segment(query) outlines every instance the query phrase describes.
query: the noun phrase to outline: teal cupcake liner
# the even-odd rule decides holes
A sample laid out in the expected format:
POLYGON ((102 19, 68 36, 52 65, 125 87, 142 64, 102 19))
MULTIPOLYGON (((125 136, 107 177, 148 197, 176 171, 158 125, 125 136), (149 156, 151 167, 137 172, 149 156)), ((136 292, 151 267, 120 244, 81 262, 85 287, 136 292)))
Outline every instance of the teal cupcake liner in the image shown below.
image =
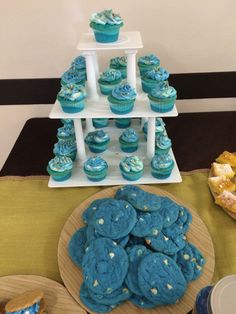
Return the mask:
POLYGON ((113 25, 105 24, 105 25, 94 23, 96 22, 92 22, 91 21, 90 26, 93 30, 95 38, 96 41, 102 43, 109 43, 117 41, 119 36, 120 27, 123 26, 123 23, 119 25, 113 25))
POLYGON ((83 110, 85 106, 85 98, 78 100, 72 101, 64 99, 60 97, 57 97, 57 98, 60 103, 62 110, 67 113, 77 113, 83 110))
POLYGON ((108 168, 106 168, 100 171, 95 172, 89 171, 84 168, 84 171, 86 175, 89 180, 95 182, 102 181, 107 176, 108 168))
POLYGON ((108 142, 97 144, 98 143, 88 144, 88 146, 89 150, 94 153, 101 153, 105 151, 106 151, 106 150, 108 146, 109 141, 106 141, 108 142))
POLYGON ((58 181, 59 182, 67 180, 71 177, 72 173, 72 170, 61 172, 56 172, 52 170, 51 169, 48 165, 47 167, 47 171, 52 177, 54 181, 58 181))
POLYGON ((131 153, 136 151, 138 148, 138 141, 129 143, 126 142, 121 139, 119 139, 120 146, 121 150, 127 153, 131 153))
POLYGON ((131 118, 119 118, 115 119, 115 124, 117 128, 122 128, 120 129, 127 128, 131 125, 131 120, 132 122, 131 118))
POLYGON ((169 99, 163 100, 155 100, 149 97, 150 106, 153 111, 161 113, 169 112, 169 111, 173 110, 176 98, 172 98, 168 100, 169 99))
POLYGON ((93 121, 93 126, 96 128, 100 128, 107 127, 109 123, 109 119, 107 118, 100 118, 102 119, 97 120, 99 119, 95 119, 91 120, 93 121))
POLYGON ((167 154, 170 150, 171 146, 168 148, 164 149, 157 147, 155 147, 155 155, 160 155, 167 154))
POLYGON ((153 168, 151 165, 151 170, 152 176, 158 179, 163 179, 168 178, 171 174, 174 167, 174 161, 170 166, 164 169, 159 169, 153 168))
POLYGON ((121 173, 124 179, 128 180, 129 181, 135 181, 139 180, 142 176, 144 172, 144 170, 141 171, 136 173, 132 172, 128 172, 130 173, 124 171, 122 168, 123 167, 120 167, 121 173))
POLYGON ((157 66, 155 65, 143 65, 139 63, 138 64, 140 75, 142 77, 149 71, 155 68, 157 68, 157 66))
POLYGON ((134 105, 135 100, 121 100, 115 99, 111 94, 110 96, 109 94, 108 99, 110 106, 111 111, 116 114, 126 114, 132 112, 134 105))
POLYGON ((119 83, 115 84, 111 84, 99 83, 100 90, 103 95, 109 95, 111 94, 113 89, 118 85, 119 85, 119 83))
POLYGON ((127 68, 126 67, 122 67, 111 65, 110 66, 111 69, 115 69, 120 71, 122 76, 122 79, 126 79, 127 77, 127 68))
POLYGON ((163 81, 147 80, 146 78, 142 78, 141 82, 142 84, 142 90, 146 93, 150 93, 153 88, 158 89, 159 85, 160 87, 163 81))
POLYGON ((63 136, 57 135, 58 140, 76 140, 75 134, 67 136, 63 136))

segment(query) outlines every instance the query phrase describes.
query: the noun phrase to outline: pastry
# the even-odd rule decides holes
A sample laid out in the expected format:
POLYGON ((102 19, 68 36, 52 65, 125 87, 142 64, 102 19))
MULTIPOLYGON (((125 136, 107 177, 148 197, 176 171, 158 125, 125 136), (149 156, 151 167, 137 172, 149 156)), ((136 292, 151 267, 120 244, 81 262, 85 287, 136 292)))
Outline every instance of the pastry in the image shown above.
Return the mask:
POLYGON ((109 119, 107 118, 94 118, 92 119, 93 125, 95 128, 100 128, 107 127, 109 122, 109 119))
POLYGON ((217 159, 216 157, 216 161, 219 163, 225 164, 229 164, 231 167, 235 168, 236 166, 236 155, 227 151, 225 151, 222 154, 221 153, 217 159))
POLYGON ((208 179, 208 183, 210 187, 213 192, 219 194, 223 192, 224 190, 232 192, 236 191, 235 190, 235 183, 234 183, 228 178, 224 175, 220 175, 222 176, 210 177, 208 179))
POLYGON ((96 41, 100 43, 110 43, 114 42, 118 40, 120 28, 124 25, 123 21, 119 14, 113 13, 113 11, 111 10, 104 10, 104 11, 97 13, 93 13, 90 19, 90 26, 93 30, 95 38, 96 41))
POLYGON ((125 79, 127 75, 127 57, 125 56, 121 56, 123 57, 116 57, 111 59, 110 62, 110 68, 115 69, 120 71, 122 75, 122 78, 125 79))
POLYGON ((151 165, 151 171, 153 176, 158 179, 165 179, 169 177, 174 167, 174 162, 170 155, 168 154, 163 154, 161 155, 156 155, 152 158, 151 165))
POLYGON ((108 69, 102 73, 98 81, 100 88, 101 93, 104 95, 110 95, 112 91, 116 86, 120 84, 122 80, 121 73, 119 70, 112 69, 108 69))
POLYGON ((171 111, 173 108, 177 97, 177 93, 174 87, 170 86, 167 84, 163 84, 163 86, 155 88, 149 91, 148 96, 150 104, 151 109, 156 112, 163 113, 171 111))
POLYGON ((131 128, 128 128, 124 130, 119 138, 119 142, 120 144, 121 150, 127 153, 131 153, 137 150, 138 149, 139 137, 135 130, 131 128))
POLYGON ((170 138, 169 139, 167 135, 164 131, 163 133, 161 133, 156 136, 155 145, 155 154, 159 155, 166 154, 170 151, 170 149, 172 146, 172 142, 170 138))
POLYGON ((86 236, 87 227, 82 227, 75 232, 71 238, 68 245, 68 253, 71 259, 75 264, 76 266, 81 267, 82 263, 82 260, 85 253, 85 250, 87 246, 87 234, 86 236))
POLYGON ((139 179, 140 179, 143 174, 144 170, 144 166, 142 161, 136 156, 131 156, 129 157, 124 157, 121 161, 119 166, 122 174, 123 178, 129 181, 135 181, 139 179))
POLYGON ((213 162, 211 167, 211 171, 213 176, 224 176, 230 179, 234 177, 235 173, 234 172, 229 164, 221 164, 214 162, 213 162))
POLYGON ((232 212, 236 213, 236 195, 230 192, 225 190, 221 194, 216 197, 215 202, 217 204, 227 209, 232 212))
POLYGON ((106 161, 102 158, 99 156, 93 156, 95 157, 91 157, 84 163, 84 167, 83 168, 85 173, 90 181, 97 182, 102 180, 105 179, 106 176, 108 171, 108 165, 106 161))
POLYGON ((52 176, 53 180, 58 181, 63 181, 68 180, 71 176, 73 167, 73 163, 71 159, 71 158, 64 156, 55 156, 55 158, 51 159, 48 164, 47 168, 47 172, 52 176))
POLYGON ((133 109, 136 97, 136 93, 134 88, 132 88, 129 84, 125 83, 117 86, 113 89, 111 95, 108 96, 108 101, 110 105, 110 108, 113 113, 122 115, 125 114, 130 113, 133 109))
POLYGON ((145 75, 145 73, 151 70, 156 68, 157 69, 160 65, 160 61, 157 57, 157 56, 153 54, 151 54, 143 56, 138 59, 138 65, 141 77, 145 75))
POLYGON ((85 99, 87 95, 85 89, 82 85, 70 84, 66 84, 68 85, 63 85, 57 96, 57 99, 59 102, 63 111, 67 113, 77 113, 83 110, 85 106, 85 99))
POLYGON ((55 156, 65 156, 71 158, 72 161, 74 161, 76 157, 77 150, 77 146, 75 141, 73 140, 59 140, 54 146, 53 152, 55 156))
POLYGON ((85 138, 85 142, 88 146, 90 151, 94 153, 101 153, 105 151, 110 141, 110 139, 109 135, 102 130, 97 130, 93 132, 89 132, 85 138))
POLYGON ((163 68, 162 67, 158 67, 158 68, 153 69, 150 71, 146 72, 146 73, 142 78, 142 88, 145 93, 150 93, 152 89, 157 88, 155 89, 161 88, 161 87, 166 85, 166 81, 168 80, 169 76, 169 72, 163 68))
POLYGON ((117 128, 126 128, 130 127, 131 123, 131 118, 116 118, 115 120, 115 124, 117 128))

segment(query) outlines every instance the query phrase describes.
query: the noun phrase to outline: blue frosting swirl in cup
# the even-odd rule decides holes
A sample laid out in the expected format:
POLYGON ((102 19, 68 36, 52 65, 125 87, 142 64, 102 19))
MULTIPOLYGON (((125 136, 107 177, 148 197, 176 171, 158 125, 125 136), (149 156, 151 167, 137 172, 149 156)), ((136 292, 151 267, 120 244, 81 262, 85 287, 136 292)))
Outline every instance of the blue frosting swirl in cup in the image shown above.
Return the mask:
POLYGON ((67 171, 72 169, 73 167, 73 163, 71 159, 71 158, 64 156, 56 156, 56 157, 50 160, 49 162, 49 166, 52 171, 61 172, 67 171))
POLYGON ((74 125, 73 119, 69 119, 65 118, 67 119, 61 119, 61 121, 65 126, 65 124, 69 124, 74 125))
POLYGON ((95 172, 100 171, 101 171, 107 168, 108 166, 107 162, 102 158, 99 156, 93 156, 95 157, 90 157, 84 164, 85 171, 86 170, 95 172))
POLYGON ((125 83, 126 84, 121 84, 116 87, 112 90, 112 96, 117 99, 122 100, 133 100, 135 99, 137 94, 136 95, 135 89, 130 86, 129 84, 125 83))
POLYGON ((158 82, 167 80, 169 76, 169 72, 165 69, 161 67, 157 68, 151 70, 146 73, 144 77, 152 80, 158 81, 158 82))
POLYGON ((139 158, 138 156, 131 156, 123 158, 120 164, 124 171, 129 172, 138 172, 142 171, 144 167, 143 163, 139 158))
POLYGON ((75 141, 73 140, 59 140, 54 146, 53 154, 54 153, 56 155, 66 155, 74 152, 77 151, 77 146, 75 141))
POLYGON ((77 70, 73 68, 71 68, 65 72, 64 73, 62 76, 62 79, 65 84, 75 83, 76 84, 80 83, 80 82, 85 80, 85 75, 84 73, 77 70))
POLYGON ((83 99, 86 97, 86 93, 85 89, 82 85, 72 84, 61 85, 61 90, 59 91, 58 96, 67 100, 73 101, 83 99))
POLYGON ((164 86, 160 88, 155 89, 155 88, 151 90, 150 94, 151 96, 156 98, 163 99, 174 97, 177 95, 177 92, 174 87, 167 85, 164 86))
POLYGON ((75 134, 74 128, 72 124, 65 124, 63 127, 59 128, 58 127, 57 134, 58 136, 67 137, 75 134))
POLYGON ((158 169, 164 169, 169 167, 173 165, 173 160, 169 154, 164 154, 162 155, 155 155, 152 160, 151 164, 153 168, 158 169))
POLYGON ((123 21, 119 14, 113 13, 113 11, 111 10, 104 10, 104 11, 97 13, 93 13, 90 19, 90 22, 93 22, 99 24, 106 25, 104 24, 115 25, 119 25, 123 23, 123 21))
POLYGON ((170 138, 167 138, 169 137, 165 134, 160 134, 162 135, 157 136, 156 141, 156 146, 160 148, 161 149, 166 149, 170 147, 171 147, 172 143, 170 138))
POLYGON ((106 69, 108 70, 104 71, 100 77, 101 80, 107 82, 111 82, 116 81, 121 79, 121 72, 119 70, 111 69, 106 69))
POLYGON ((126 67, 127 65, 127 57, 125 56, 121 56, 123 57, 116 57, 111 59, 110 61, 110 65, 117 66, 126 67))
POLYGON ((110 139, 109 135, 102 130, 96 130, 98 131, 90 132, 88 133, 85 139, 85 142, 88 144, 97 143, 97 144, 106 142, 110 140, 110 139))
POLYGON ((85 57, 81 55, 77 57, 73 60, 72 64, 72 68, 73 67, 76 69, 84 69, 86 68, 86 64, 85 57))
POLYGON ((157 56, 153 54, 150 54, 139 58, 138 63, 146 65, 154 65, 158 66, 160 65, 160 61, 157 57, 157 56))
POLYGON ((131 142, 129 143, 137 142, 139 138, 138 135, 135 130, 131 128, 128 128, 124 131, 123 132, 121 136, 121 140, 122 140, 126 142, 131 142))

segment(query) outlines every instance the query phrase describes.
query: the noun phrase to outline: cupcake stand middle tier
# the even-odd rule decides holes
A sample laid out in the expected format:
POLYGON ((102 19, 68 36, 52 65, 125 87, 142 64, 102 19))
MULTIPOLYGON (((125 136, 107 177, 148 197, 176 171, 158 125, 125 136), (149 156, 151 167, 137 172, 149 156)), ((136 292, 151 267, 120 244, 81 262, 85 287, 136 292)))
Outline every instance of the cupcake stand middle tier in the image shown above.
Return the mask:
POLYGON ((88 96, 84 110, 75 114, 71 114, 63 112, 58 101, 56 101, 49 116, 51 119, 64 119, 68 118, 74 120, 75 132, 78 151, 71 178, 62 182, 56 182, 50 176, 49 187, 62 187, 114 185, 122 185, 132 183, 123 178, 119 169, 119 163, 124 156, 135 155, 139 156, 143 160, 145 169, 143 176, 138 180, 133 182, 134 184, 177 183, 182 181, 180 173, 172 149, 170 152, 175 164, 172 173, 167 179, 161 180, 154 178, 151 174, 150 162, 155 153, 155 117, 176 117, 178 113, 175 105, 172 111, 165 113, 158 113, 151 110, 149 104, 148 98, 146 94, 142 92, 140 79, 136 77, 136 54, 138 49, 143 47, 140 32, 124 32, 120 34, 118 42, 110 44, 100 44, 95 42, 92 34, 84 34, 77 47, 78 50, 82 51, 86 61, 87 80, 86 87, 88 96), (83 164, 85 160, 93 155, 85 145, 84 139, 87 133, 94 130, 92 122, 92 118, 141 118, 141 124, 139 119, 132 119, 131 127, 135 129, 139 134, 140 138, 138 150, 131 154, 122 152, 119 145, 119 137, 123 130, 116 127, 113 121, 110 120, 109 126, 103 129, 109 134, 111 139, 108 148, 104 153, 100 154, 107 162, 109 167, 107 177, 103 180, 99 182, 93 182, 88 180, 83 170, 83 164), (133 111, 124 115, 118 115, 111 112, 108 101, 106 96, 100 94, 97 83, 99 75, 99 68, 98 63, 97 50, 124 50, 127 56, 127 81, 132 87, 136 89, 137 95, 133 111), (148 121, 148 131, 147 142, 142 131, 142 126, 145 121, 148 121))

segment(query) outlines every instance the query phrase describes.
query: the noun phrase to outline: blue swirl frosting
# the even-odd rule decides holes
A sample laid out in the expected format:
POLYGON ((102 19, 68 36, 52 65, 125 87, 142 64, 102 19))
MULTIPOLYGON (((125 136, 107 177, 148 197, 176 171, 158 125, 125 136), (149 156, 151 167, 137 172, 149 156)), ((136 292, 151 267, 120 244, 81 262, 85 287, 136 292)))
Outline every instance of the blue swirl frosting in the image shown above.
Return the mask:
POLYGON ((66 84, 75 83, 73 84, 78 84, 84 81, 85 81, 85 75, 84 73, 79 71, 74 68, 71 68, 65 72, 64 73, 62 76, 62 81, 66 84))
POLYGON ((164 86, 160 88, 155 89, 155 88, 151 90, 150 94, 151 96, 156 98, 163 99, 169 98, 176 97, 177 93, 177 92, 174 87, 167 85, 164 86))
POLYGON ((75 134, 74 128, 72 124, 66 124, 62 127, 58 128, 57 133, 57 135, 63 137, 67 137, 71 136, 75 134))
POLYGON ((54 146, 53 153, 56 155, 65 155, 70 154, 77 151, 77 146, 75 141, 73 140, 59 140, 54 146))
POLYGON ((156 141, 156 146, 160 148, 161 149, 166 149, 171 147, 172 143, 170 138, 167 138, 169 137, 165 134, 160 134, 162 135, 157 136, 156 141))
POLYGON ((123 170, 127 172, 138 172, 142 171, 144 167, 143 163, 139 158, 138 156, 130 156, 128 157, 124 157, 121 162, 120 165, 123 170))
POLYGON ((122 100, 135 100, 137 93, 136 95, 135 89, 130 86, 130 85, 126 83, 116 86, 112 91, 112 96, 117 99, 122 100))
POLYGON ((121 79, 121 72, 119 70, 111 69, 106 69, 108 70, 104 71, 100 77, 100 80, 107 82, 111 82, 116 81, 121 79))
POLYGON ((61 90, 59 91, 58 96, 67 100, 73 101, 77 100, 81 100, 85 98, 86 97, 86 93, 85 89, 82 85, 72 84, 61 85, 61 90))
POLYGON ((99 144, 100 143, 104 143, 110 140, 110 139, 109 135, 102 130, 96 130, 98 131, 90 132, 88 133, 85 139, 85 141, 87 144, 91 144, 95 143, 99 144))
POLYGON ((74 125, 74 121, 71 119, 66 119, 68 118, 64 119, 61 119, 61 121, 63 124, 63 125, 67 124, 71 124, 73 126, 74 125))
POLYGON ((110 65, 113 66, 117 67, 121 66, 122 67, 126 67, 127 65, 127 57, 125 56, 121 56, 123 57, 116 57, 111 59, 110 61, 110 65))
POLYGON ((158 66, 160 65, 160 61, 157 57, 157 56, 153 54, 148 54, 150 55, 143 56, 139 58, 138 62, 139 64, 148 65, 153 65, 158 66))
POLYGON ((56 156, 56 157, 50 160, 49 162, 49 166, 52 171, 61 172, 68 171, 72 169, 73 167, 73 163, 71 159, 71 158, 64 156, 56 156))
POLYGON ((37 314, 40 308, 40 302, 39 302, 37 303, 36 303, 31 306, 18 311, 10 312, 6 312, 6 314, 27 314, 25 313, 30 314, 37 314))
POLYGON ((156 68, 149 71, 145 74, 145 78, 147 78, 153 80, 158 81, 158 82, 167 80, 169 76, 169 72, 165 69, 161 67, 157 68, 156 68))
POLYGON ((99 156, 93 156, 95 157, 90 157, 84 164, 85 171, 86 170, 94 172, 101 171, 109 167, 108 166, 107 162, 104 159, 99 156))
POLYGON ((85 57, 81 55, 77 57, 73 60, 72 64, 72 68, 73 67, 76 69, 84 69, 86 68, 86 64, 85 57))
POLYGON ((121 140, 122 140, 129 143, 137 142, 139 138, 138 135, 135 130, 131 128, 126 128, 128 129, 124 130, 121 136, 121 140))
POLYGON ((152 167, 155 169, 164 169, 173 166, 173 160, 169 154, 165 154, 161 155, 155 155, 152 160, 151 163, 152 167))
POLYGON ((91 15, 90 22, 93 22, 99 24, 106 25, 104 24, 115 25, 119 25, 123 23, 123 21, 119 14, 113 13, 113 11, 111 10, 105 10, 103 11, 98 13, 94 13, 91 15))

